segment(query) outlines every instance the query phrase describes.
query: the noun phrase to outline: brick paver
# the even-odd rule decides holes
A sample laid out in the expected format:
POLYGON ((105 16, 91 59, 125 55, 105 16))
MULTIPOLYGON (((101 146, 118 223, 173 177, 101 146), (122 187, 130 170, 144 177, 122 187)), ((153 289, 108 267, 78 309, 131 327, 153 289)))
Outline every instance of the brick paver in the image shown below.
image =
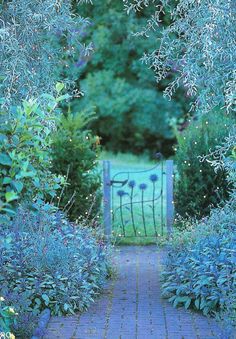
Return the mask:
POLYGON ((151 338, 160 339, 203 339, 218 338, 219 330, 216 323, 212 320, 193 312, 182 309, 175 309, 165 300, 161 298, 161 294, 159 276, 161 269, 162 252, 158 251, 156 246, 137 247, 133 246, 116 248, 116 254, 117 278, 108 284, 102 296, 90 307, 88 311, 79 316, 63 317, 52 317, 47 330, 47 334, 43 339, 86 339, 90 338, 103 339, 147 339, 151 338))

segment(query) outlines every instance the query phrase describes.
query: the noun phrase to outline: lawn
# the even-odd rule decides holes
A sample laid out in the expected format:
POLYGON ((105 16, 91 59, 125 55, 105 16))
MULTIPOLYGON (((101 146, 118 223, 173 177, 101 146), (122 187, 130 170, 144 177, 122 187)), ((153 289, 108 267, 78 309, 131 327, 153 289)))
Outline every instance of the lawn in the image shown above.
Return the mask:
POLYGON ((158 237, 166 234, 165 225, 165 206, 166 202, 165 193, 165 176, 161 176, 162 171, 160 162, 156 160, 151 162, 147 157, 143 156, 138 157, 130 154, 119 154, 115 155, 111 153, 104 152, 101 157, 101 167, 103 160, 111 160, 111 180, 120 181, 125 181, 124 186, 120 183, 113 183, 112 188, 112 197, 113 237, 116 243, 125 244, 147 244, 155 243, 158 237), (163 186, 163 194, 160 193, 163 186))

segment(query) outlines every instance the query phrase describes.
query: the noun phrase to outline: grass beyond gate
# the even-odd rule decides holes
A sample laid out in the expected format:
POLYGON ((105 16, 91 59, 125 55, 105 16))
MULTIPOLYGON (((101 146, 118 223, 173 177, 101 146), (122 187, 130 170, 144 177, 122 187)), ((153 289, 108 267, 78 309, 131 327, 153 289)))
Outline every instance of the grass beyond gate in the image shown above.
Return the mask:
MULTIPOLYGON (((113 237, 116 243, 121 244, 137 244, 142 245, 156 243, 158 239, 154 236, 155 232, 153 217, 152 203, 150 202, 144 204, 145 214, 146 236, 145 236, 145 231, 143 223, 143 217, 141 211, 141 203, 133 204, 133 213, 137 230, 137 236, 134 235, 134 231, 131 219, 131 212, 128 204, 130 200, 127 195, 123 195, 123 203, 127 203, 127 207, 123 208, 123 218, 125 225, 125 230, 126 236, 123 236, 121 219, 119 207, 120 203, 120 197, 117 192, 121 190, 127 191, 127 184, 123 187, 114 189, 113 211, 116 211, 115 223, 113 225, 113 237)), ((102 165, 102 160, 111 160, 111 179, 115 173, 128 171, 131 172, 141 171, 150 169, 156 165, 158 161, 151 161, 146 157, 142 156, 140 157, 129 154, 119 154, 115 155, 111 153, 104 152, 101 157, 101 167, 102 165)), ((154 173, 158 175, 159 179, 156 183, 156 197, 159 193, 161 188, 161 180, 160 182, 161 172, 160 167, 154 171, 152 171, 145 173, 134 173, 130 174, 129 180, 134 180, 136 185, 135 189, 136 195, 134 201, 140 201, 142 196, 142 191, 137 187, 143 183, 147 185, 144 194, 145 200, 152 200, 153 195, 152 184, 150 180, 150 175, 154 173)), ((161 200, 155 201, 155 212, 156 216, 155 221, 156 223, 157 237, 161 237, 162 233, 166 234, 165 224, 162 230, 161 225, 161 219, 165 222, 166 217, 165 212, 166 199, 165 194, 165 175, 164 177, 163 189, 164 187, 163 202, 164 207, 163 216, 161 213, 161 200)), ((123 174, 115 179, 119 180, 123 180, 127 179, 127 175, 123 174)))

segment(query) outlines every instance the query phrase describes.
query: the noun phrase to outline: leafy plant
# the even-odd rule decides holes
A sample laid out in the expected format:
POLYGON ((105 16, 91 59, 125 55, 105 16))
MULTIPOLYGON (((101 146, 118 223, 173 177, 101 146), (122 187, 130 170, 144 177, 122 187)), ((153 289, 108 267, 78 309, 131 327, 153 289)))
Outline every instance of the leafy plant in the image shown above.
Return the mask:
MULTIPOLYGON (((5 305, 5 299, 2 297, 0 297, 0 332, 10 332, 11 331, 13 326, 16 321, 16 318, 17 314, 14 309, 15 308, 5 305)), ((9 334, 11 335, 11 339, 13 339, 15 338, 13 334, 9 334)))
POLYGON ((181 232, 179 237, 180 241, 175 239, 175 236, 169 251, 167 262, 163 274, 163 295, 169 298, 174 306, 178 306, 183 305, 187 308, 192 307, 206 314, 223 311, 229 306, 229 300, 236 305, 235 281, 236 271, 236 240, 235 236, 236 216, 235 212, 236 202, 235 193, 230 201, 224 208, 214 209, 211 214, 210 217, 206 218, 190 229, 181 232))
POLYGON ((19 296, 25 294, 25 311, 37 314, 46 307, 51 309, 52 314, 56 315, 67 314, 73 314, 86 308, 94 299, 99 292, 107 275, 109 267, 107 253, 108 249, 103 242, 96 240, 89 229, 76 226, 68 222, 61 212, 57 211, 49 205, 39 204, 37 214, 23 207, 19 208, 14 219, 10 224, 1 227, 0 258, 0 273, 1 293, 5 298, 12 299, 12 291, 19 296))
POLYGON ((91 219, 95 217, 100 209, 101 197, 100 187, 101 183, 100 175, 97 168, 98 162, 98 156, 100 151, 99 138, 95 136, 87 129, 87 125, 94 119, 94 113, 83 112, 75 114, 68 112, 67 116, 62 116, 52 137, 51 153, 52 159, 52 171, 57 174, 66 177, 67 184, 64 187, 58 202, 58 206, 65 211, 67 211, 72 220, 76 220, 91 219))
POLYGON ((231 186, 227 180, 228 173, 224 168, 216 171, 209 161, 202 161, 201 157, 209 153, 209 150, 214 150, 228 135, 235 120, 229 116, 223 114, 218 116, 213 112, 196 120, 192 120, 189 126, 183 132, 177 132, 177 136, 178 144, 175 159, 177 167, 177 175, 175 195, 175 202, 176 212, 183 217, 189 216, 198 218, 209 214, 212 206, 215 206, 228 198, 231 186))
POLYGON ((212 0, 203 1, 181 0, 177 2, 170 0, 155 1, 145 0, 124 0, 124 6, 129 14, 133 11, 140 13, 149 6, 151 12, 143 29, 136 34, 139 36, 144 36, 153 39, 152 32, 154 32, 160 43, 155 50, 144 54, 143 61, 153 68, 156 74, 157 81, 164 79, 168 79, 169 85, 165 91, 166 96, 171 96, 180 85, 184 84, 188 95, 192 97, 193 101, 193 107, 199 110, 200 113, 208 113, 218 106, 221 108, 225 107, 228 112, 235 111, 235 90, 236 78, 235 61, 236 55, 235 36, 236 10, 235 1, 231 0, 227 0, 223 2, 212 0), (172 17, 172 22, 165 29, 161 31, 157 29, 166 13, 172 17), (175 72, 175 77, 171 79, 169 77, 170 72, 175 72))
POLYGON ((58 83, 56 97, 44 95, 47 100, 47 104, 41 105, 35 100, 24 101, 22 105, 12 109, 9 115, 3 110, 1 116, 3 121, 0 126, 0 212, 12 213, 17 204, 24 199, 32 202, 36 197, 42 198, 47 195, 54 196, 55 192, 63 181, 62 177, 56 177, 50 170, 51 167, 49 150, 51 141, 50 136, 52 122, 56 120, 56 108, 59 102, 66 97, 59 94, 59 85, 58 83), (50 119, 48 116, 50 111, 50 119))
MULTIPOLYGON (((8 108, 12 104, 19 104, 23 100, 34 97, 38 97, 43 93, 53 93, 54 89, 55 83, 61 79, 60 66, 65 70, 68 66, 67 59, 62 57, 65 50, 67 55, 76 62, 80 60, 84 54, 87 55, 92 52, 92 45, 85 46, 81 41, 81 35, 90 23, 89 20, 75 15, 71 1, 67 0, 60 0, 54 1, 46 0, 42 2, 36 1, 25 0, 21 1, 0 1, 0 19, 1 23, 0 40, 0 73, 1 75, 0 98, 8 108)), ((70 85, 72 79, 64 75, 64 81, 70 85)))

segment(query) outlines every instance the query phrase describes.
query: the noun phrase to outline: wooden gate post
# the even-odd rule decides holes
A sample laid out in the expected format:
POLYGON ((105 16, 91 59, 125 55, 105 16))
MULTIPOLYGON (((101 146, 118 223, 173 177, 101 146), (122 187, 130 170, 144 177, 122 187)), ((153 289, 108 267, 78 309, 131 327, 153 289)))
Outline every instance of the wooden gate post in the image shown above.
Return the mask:
POLYGON ((167 229, 169 236, 172 232, 174 219, 174 196, 173 192, 174 184, 174 165, 173 160, 167 160, 166 163, 166 213, 167 229))
POLYGON ((105 238, 107 242, 110 242, 111 238, 112 229, 111 212, 111 192, 110 171, 110 161, 103 161, 103 210, 104 230, 105 238))

